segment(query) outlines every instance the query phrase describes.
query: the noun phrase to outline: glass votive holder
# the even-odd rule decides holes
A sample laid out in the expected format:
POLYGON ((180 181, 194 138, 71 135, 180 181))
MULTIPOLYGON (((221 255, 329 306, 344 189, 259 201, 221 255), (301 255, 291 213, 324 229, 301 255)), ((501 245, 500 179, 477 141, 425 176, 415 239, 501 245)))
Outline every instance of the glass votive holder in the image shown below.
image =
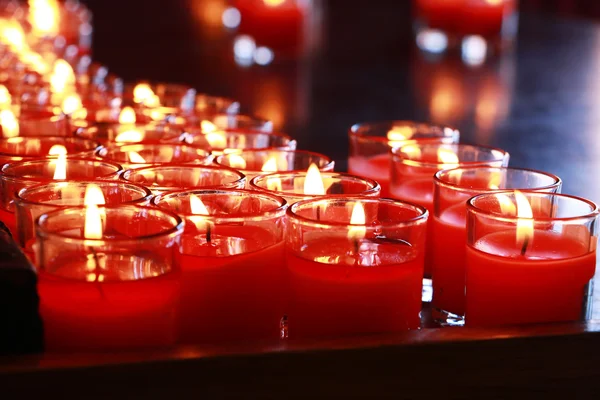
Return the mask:
POLYGON ((326 198, 302 201, 290 206, 287 212, 286 257, 289 303, 288 318, 289 338, 328 337, 397 332, 420 328, 421 295, 426 232, 427 210, 420 206, 389 199, 349 198, 326 198))
POLYGON ((236 170, 222 167, 184 164, 171 164, 167 165, 152 166, 135 169, 126 170, 121 176, 122 179, 128 182, 139 184, 148 188, 155 194, 160 194, 169 191, 188 189, 241 189, 245 187, 246 183, 246 179, 244 175, 236 170))
POLYGON ((105 204, 109 206, 121 204, 128 205, 134 204, 141 205, 148 205, 152 195, 149 189, 143 186, 117 180, 95 180, 77 181, 72 180, 68 181, 54 181, 22 189, 16 194, 15 205, 16 228, 17 234, 16 239, 25 252, 33 259, 33 245, 35 241, 35 221, 40 215, 64 208, 84 205, 86 191, 93 185, 102 192, 105 204))
POLYGON ((500 0, 496 1, 482 0, 454 1, 420 0, 413 0, 414 24, 417 45, 421 50, 432 53, 442 53, 448 49, 459 49, 465 62, 475 62, 482 63, 488 54, 492 54, 511 44, 516 37, 518 25, 518 0, 500 0))
POLYGON ((83 157, 94 156, 94 152, 100 145, 96 142, 90 140, 61 136, 29 136, 27 137, 17 137, 0 139, 0 166, 7 163, 36 158, 56 158, 56 155, 52 155, 50 150, 55 146, 62 146, 66 149, 68 157, 83 157))
POLYGON ((226 114, 219 114, 203 117, 194 123, 204 134, 221 130, 226 130, 238 132, 264 132, 269 133, 273 132, 273 125, 272 121, 259 117, 250 115, 225 113, 226 114))
POLYGON ((335 163, 328 156, 310 151, 302 150, 268 149, 247 149, 239 151, 223 154, 215 158, 215 164, 235 169, 241 172, 246 176, 248 180, 258 175, 268 172, 299 171, 307 171, 310 166, 314 164, 322 171, 333 171, 335 163))
POLYGON ((49 351, 88 351, 164 347, 174 345, 177 339, 177 311, 179 303, 180 281, 179 269, 175 260, 183 225, 181 218, 170 212, 154 208, 130 205, 67 208, 44 214, 36 221, 38 260, 40 311, 44 324, 45 348, 49 351))
POLYGON ((171 143, 180 142, 183 138, 184 132, 180 128, 166 124, 153 123, 120 124, 106 123, 97 123, 91 126, 77 129, 74 136, 97 141, 104 145, 112 143, 119 143, 160 142, 171 143))
POLYGON ((413 121, 392 120, 369 123, 354 124, 349 131, 349 145, 348 172, 360 176, 364 176, 378 181, 382 188, 382 197, 389 197, 391 161, 390 148, 397 147, 416 142, 439 143, 453 144, 459 142, 460 134, 458 130, 450 127, 421 123, 413 121))
POLYGON ((252 132, 228 131, 217 131, 204 133, 198 129, 191 128, 183 137, 183 142, 200 147, 212 149, 213 154, 221 154, 246 149, 267 149, 272 148, 294 150, 296 149, 297 142, 287 135, 282 133, 252 132))
MULTIPOLYGON (((460 144, 415 143, 391 149, 392 159, 390 189, 391 198, 412 202, 426 207, 431 215, 433 211, 433 198, 434 190, 433 175, 440 170, 461 167, 482 166, 505 167, 509 160, 509 154, 502 150, 489 147, 460 144)), ((428 247, 425 263, 426 278, 431 276, 431 262, 435 249, 430 245, 432 229, 429 229, 428 247)))
POLYGON ((63 114, 55 114, 51 108, 43 107, 28 107, 20 106, 20 110, 13 114, 14 119, 9 116, 4 116, 0 122, 0 128, 2 131, 2 137, 7 138, 17 137, 42 136, 72 136, 71 126, 63 114))
POLYGON ((176 164, 211 164, 213 160, 210 151, 193 146, 176 143, 136 143, 134 144, 110 144, 97 150, 96 155, 100 158, 117 162, 127 169, 132 169, 155 165, 176 164))
POLYGON ((548 173, 528 169, 493 167, 465 167, 436 172, 434 179, 435 186, 433 214, 430 219, 431 242, 427 244, 432 248, 431 268, 433 285, 433 298, 434 316, 439 322, 458 326, 464 322, 466 243, 466 201, 479 194, 517 189, 553 193, 560 193, 562 182, 559 177, 548 173))
POLYGON ((201 93, 195 96, 194 112, 198 115, 232 114, 238 114, 240 110, 240 104, 238 101, 224 97, 213 96, 201 93))
POLYGON ((374 180, 348 174, 335 172, 323 172, 318 176, 312 176, 306 171, 281 172, 259 175, 251 179, 249 186, 252 190, 268 192, 283 197, 290 204, 303 200, 334 196, 339 197, 357 196, 362 197, 380 197, 381 186, 374 180))
POLYGON ((181 341, 185 343, 214 343, 278 339, 280 335, 280 326, 284 311, 284 223, 286 203, 284 199, 273 195, 245 190, 196 190, 166 193, 153 199, 154 206, 179 214, 185 220, 185 229, 181 242, 179 258, 183 277, 180 334, 181 341))
POLYGON ((168 107, 180 108, 187 99, 194 100, 196 93, 195 89, 183 84, 171 83, 160 83, 139 82, 135 83, 126 83, 124 86, 123 98, 126 103, 134 102, 137 106, 151 108, 163 106, 168 107))
POLYGON ((591 294, 596 266, 596 258, 598 206, 591 201, 573 196, 550 193, 512 191, 482 194, 469 200, 467 204, 466 294, 465 313, 465 324, 471 327, 576 321, 588 318, 591 308, 591 294))
POLYGON ((66 180, 77 179, 82 180, 115 179, 122 170, 121 166, 115 163, 98 160, 79 158, 61 158, 51 159, 41 159, 29 160, 6 164, 2 168, 0 175, 0 221, 4 222, 12 234, 16 238, 16 221, 14 211, 14 202, 16 194, 23 188, 56 180, 66 180), (59 173, 56 172, 58 165, 59 173))

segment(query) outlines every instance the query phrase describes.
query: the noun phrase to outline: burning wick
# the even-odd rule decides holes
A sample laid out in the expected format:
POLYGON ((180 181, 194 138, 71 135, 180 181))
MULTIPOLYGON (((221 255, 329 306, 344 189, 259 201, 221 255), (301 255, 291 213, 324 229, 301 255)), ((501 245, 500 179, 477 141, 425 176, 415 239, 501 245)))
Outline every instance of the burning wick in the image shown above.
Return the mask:
POLYGON ((533 213, 529 202, 526 196, 519 191, 515 190, 514 195, 517 208, 517 216, 516 237, 517 243, 522 241, 521 251, 520 252, 523 257, 527 250, 530 241, 533 237, 534 231, 533 213))
POLYGON ((364 238, 366 234, 366 226, 359 226, 366 224, 366 217, 364 209, 360 202, 356 202, 353 207, 350 222, 351 225, 360 225, 350 227, 348 234, 348 238, 352 240, 354 249, 354 253, 356 256, 356 263, 360 262, 359 261, 359 253, 360 243, 359 245, 360 240, 364 238))
POLYGON ((525 237, 521 248, 521 253, 520 251, 521 256, 524 256, 527 250, 529 242, 529 236, 525 237))
MULTIPOLYGON (((210 214, 200 198, 196 195, 192 194, 190 197, 190 207, 192 214, 197 215, 202 215, 206 216, 210 215, 210 214)), ((206 243, 211 245, 212 235, 211 228, 211 224, 209 221, 205 221, 206 223, 205 228, 206 226, 206 243)), ((196 222, 196 227, 198 224, 196 222)))

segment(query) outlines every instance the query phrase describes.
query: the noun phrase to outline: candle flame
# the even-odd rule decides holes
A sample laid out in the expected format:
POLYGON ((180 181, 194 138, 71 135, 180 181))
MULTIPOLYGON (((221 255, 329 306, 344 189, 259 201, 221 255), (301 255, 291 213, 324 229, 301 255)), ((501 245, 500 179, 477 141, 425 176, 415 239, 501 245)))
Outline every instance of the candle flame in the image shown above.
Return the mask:
POLYGON ((138 153, 134 151, 129 151, 128 153, 128 157, 131 163, 146 163, 146 160, 138 153))
POLYGON ((4 24, 1 34, 3 42, 8 44, 14 51, 19 52, 23 51, 26 47, 25 36, 23 29, 19 22, 12 20, 4 24))
POLYGON ((422 153, 420 149, 420 148, 415 145, 406 145, 408 146, 404 146, 401 148, 401 152, 405 154, 410 159, 416 159, 420 158, 422 153))
POLYGON ((277 161, 275 156, 272 156, 264 163, 261 169, 261 171, 266 172, 277 172, 278 170, 277 165, 277 161))
POLYGON ((11 110, 7 109, 0 111, 0 124, 2 128, 3 137, 7 138, 18 137, 19 135, 19 124, 17 119, 14 114, 11 110))
POLYGON ((12 103, 12 98, 10 93, 6 87, 7 86, 1 85, 0 86, 0 109, 6 109, 10 107, 12 103))
POLYGON ((325 195, 326 193, 323 180, 320 172, 318 167, 314 163, 309 166, 305 179, 304 186, 304 194, 311 195, 325 195))
POLYGON ((439 148, 437 154, 438 161, 442 162, 442 169, 447 169, 454 168, 458 167, 459 160, 457 155, 453 150, 444 148, 439 148))
POLYGON ((192 214, 197 215, 210 215, 206 207, 202 201, 197 195, 191 194, 190 197, 190 207, 192 214))
POLYGON ((397 126, 390 129, 387 133, 388 146, 393 147, 398 147, 404 142, 412 137, 414 133, 414 128, 407 126, 397 126))
POLYGON ((519 191, 515 190, 514 194, 517 210, 517 218, 516 237, 517 243, 521 243, 527 240, 533 239, 534 229, 533 212, 530 204, 526 196, 519 191))
POLYGON ((55 162, 55 168, 53 178, 55 180, 66 180, 66 161, 67 149, 62 145, 54 145, 49 149, 48 155, 54 156, 58 156, 55 162))
POLYGON ((59 31, 59 20, 60 16, 59 11, 59 3, 55 0, 29 0, 29 12, 28 19, 31 25, 34 34, 40 36, 51 35, 56 36, 59 31))
POLYGON ((218 128, 217 127, 213 122, 206 120, 202 120, 200 124, 201 130, 204 133, 208 133, 217 131, 218 128))
POLYGON ((247 168, 247 164, 244 158, 236 154, 231 154, 227 156, 229 159, 229 165, 231 168, 240 169, 245 169, 247 168))
POLYGON ((102 190, 96 185, 92 184, 87 186, 84 198, 85 212, 84 235, 85 239, 102 239, 103 235, 103 229, 102 214, 97 206, 105 203, 105 199, 102 190))
POLYGON ((205 137, 211 147, 219 149, 223 149, 227 147, 227 139, 225 133, 225 132, 220 131, 216 131, 214 132, 210 132, 205 134, 205 137))
POLYGON ((52 73, 50 77, 50 84, 52 92, 61 94, 65 92, 67 87, 75 85, 75 75, 72 66, 66 61, 62 59, 58 59, 54 64, 52 73))
POLYGON ((269 7, 276 7, 280 6, 285 3, 286 0, 263 0, 264 4, 269 7))
POLYGON ((143 133, 139 130, 133 129, 134 130, 129 130, 119 133, 115 138, 115 142, 122 143, 133 143, 142 141, 144 137, 143 133))
POLYGON ((132 107, 127 106, 122 109, 122 110, 119 115, 118 120, 119 124, 135 124, 136 122, 136 116, 135 112, 132 107))
POLYGON ((140 83, 135 86, 133 91, 134 101, 136 103, 142 104, 149 107, 156 107, 161 103, 148 83, 140 83))
MULTIPOLYGON (((365 213, 364 208, 360 202, 356 202, 353 206, 350 220, 350 224, 355 225, 365 225, 366 221, 366 217, 365 213)), ((348 238, 352 240, 359 240, 365 237, 366 233, 366 226, 352 226, 348 232, 348 238)))
POLYGON ((64 98, 61 107, 63 114, 69 115, 73 118, 78 119, 85 119, 87 115, 87 112, 82 103, 81 98, 78 94, 74 93, 64 98))

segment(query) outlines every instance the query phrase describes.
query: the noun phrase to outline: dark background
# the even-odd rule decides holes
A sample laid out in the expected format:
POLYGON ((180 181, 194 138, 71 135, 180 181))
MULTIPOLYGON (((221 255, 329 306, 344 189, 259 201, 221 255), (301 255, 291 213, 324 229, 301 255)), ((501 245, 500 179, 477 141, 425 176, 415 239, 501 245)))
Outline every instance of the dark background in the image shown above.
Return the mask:
POLYGON ((315 1, 311 16, 316 17, 312 26, 313 50, 296 58, 276 56, 275 62, 267 67, 257 66, 243 67, 234 62, 232 44, 235 32, 226 31, 221 24, 221 14, 228 3, 224 0, 91 0, 85 2, 94 13, 94 57, 126 80, 144 79, 186 83, 203 92, 233 97, 241 101, 244 111, 272 119, 277 129, 290 133, 300 141, 298 146, 332 155, 343 170, 347 153, 347 129, 355 122, 386 119, 414 119, 454 125, 461 129, 464 141, 499 146, 511 152, 511 165, 545 170, 561 176, 565 182, 564 191, 599 200, 600 132, 600 31, 593 19, 600 18, 600 2, 596 0, 525 0, 521 2, 520 32, 514 49, 477 67, 470 67, 451 56, 431 60, 417 50, 412 39, 410 0, 345 0, 315 1))

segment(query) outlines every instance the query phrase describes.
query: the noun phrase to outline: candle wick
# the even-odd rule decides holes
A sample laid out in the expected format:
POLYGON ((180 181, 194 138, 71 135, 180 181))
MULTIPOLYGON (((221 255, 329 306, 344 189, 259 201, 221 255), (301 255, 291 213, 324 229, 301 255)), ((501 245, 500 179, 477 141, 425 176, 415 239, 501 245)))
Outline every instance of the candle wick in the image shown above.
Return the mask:
POLYGON ((355 258, 355 262, 358 266, 359 262, 359 241, 356 239, 353 240, 355 258))
POLYGON ((526 236, 524 239, 523 244, 521 250, 521 256, 524 256, 527 250, 529 242, 529 236, 526 236))
POLYGON ((210 224, 207 224, 206 227, 206 241, 209 245, 211 242, 212 237, 211 232, 211 228, 210 224))
POLYGON ((321 219, 321 208, 319 205, 316 210, 316 217, 317 221, 320 221, 321 219))

